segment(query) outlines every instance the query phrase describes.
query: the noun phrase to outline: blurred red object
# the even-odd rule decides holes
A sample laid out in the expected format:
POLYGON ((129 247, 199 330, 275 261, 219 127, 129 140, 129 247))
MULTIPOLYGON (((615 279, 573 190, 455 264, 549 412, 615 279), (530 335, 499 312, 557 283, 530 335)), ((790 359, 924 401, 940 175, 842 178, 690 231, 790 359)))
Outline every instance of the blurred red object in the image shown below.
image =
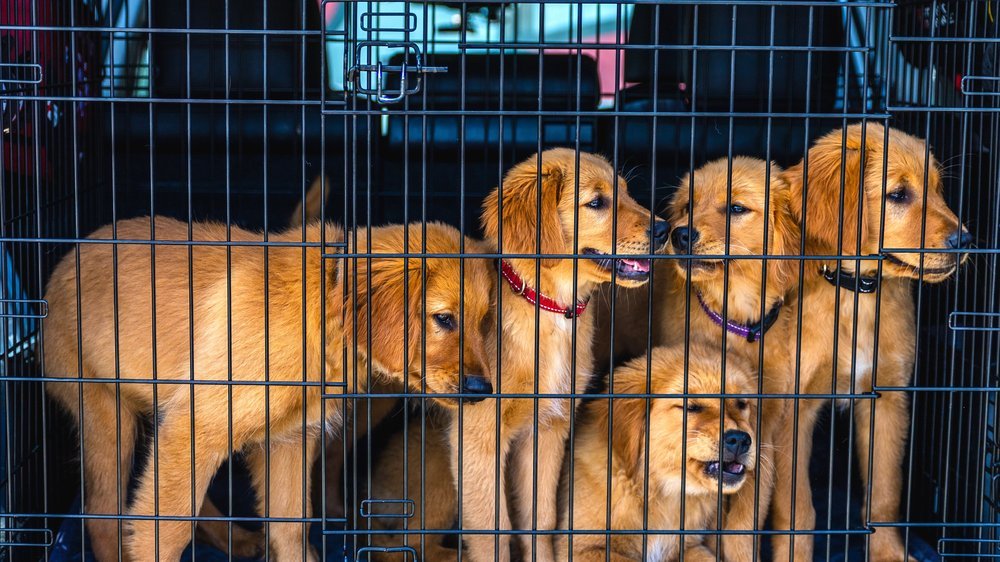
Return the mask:
POLYGON ((0 30, 0 116, 2 123, 3 168, 5 172, 48 179, 56 162, 68 163, 82 154, 73 154, 73 142, 67 142, 75 129, 77 136, 84 134, 88 127, 89 104, 85 99, 70 101, 66 98, 85 98, 94 95, 95 85, 99 78, 99 34, 57 29, 61 26, 83 26, 96 24, 94 2, 57 0, 0 0, 0 25, 14 27, 0 30))

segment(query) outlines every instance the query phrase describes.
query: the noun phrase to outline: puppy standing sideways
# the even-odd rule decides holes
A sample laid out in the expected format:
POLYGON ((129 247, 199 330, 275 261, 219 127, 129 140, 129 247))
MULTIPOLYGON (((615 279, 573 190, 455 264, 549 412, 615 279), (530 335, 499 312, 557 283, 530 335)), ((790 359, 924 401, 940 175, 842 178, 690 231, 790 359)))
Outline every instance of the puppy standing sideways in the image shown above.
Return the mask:
POLYGON ((692 343, 686 360, 684 346, 654 348, 647 357, 636 358, 613 373, 614 398, 596 398, 582 409, 575 428, 573 478, 570 482, 568 466, 564 469, 560 494, 560 529, 578 530, 580 534, 557 536, 557 560, 567 560, 571 549, 574 560, 591 561, 616 560, 678 560, 683 547, 684 561, 716 561, 713 540, 706 544, 700 535, 658 534, 654 531, 716 531, 720 493, 727 495, 737 492, 751 479, 756 465, 753 422, 756 414, 753 401, 737 395, 757 392, 751 368, 739 361, 728 361, 724 376, 718 348, 692 343), (646 399, 626 396, 644 394, 686 395, 688 399, 666 397, 646 399), (604 529, 635 532, 618 534, 584 533, 604 529), (643 528, 655 532, 644 537, 643 528), (724 394, 736 397, 699 396, 724 394), (568 509, 572 500, 572 521, 568 509))
MULTIPOLYGON (((967 257, 967 253, 909 253, 898 249, 952 251, 968 248, 972 238, 945 202, 938 164, 922 140, 873 122, 864 127, 858 123, 820 138, 808 152, 808 179, 802 162, 782 175, 792 188, 792 211, 803 225, 807 255, 877 256, 881 253, 885 259, 806 260, 802 296, 800 393, 871 393, 875 382, 884 387, 905 387, 910 383, 915 355, 913 280, 940 282, 950 277, 967 257)), ((871 487, 870 504, 863 507, 872 522, 897 522, 903 477, 902 464, 908 430, 909 406, 906 392, 883 391, 874 402, 874 433, 869 402, 860 403, 854 408, 857 451, 863 485, 871 487)), ((792 472, 793 423, 785 423, 779 442, 787 454, 777 456, 777 481, 783 485, 772 510, 775 530, 791 529, 791 485, 795 486, 795 529, 814 529, 815 515, 807 470, 816 418, 825 400, 812 399, 798 402, 797 473, 792 472)), ((877 526, 869 544, 871 560, 898 561, 908 559, 897 529, 877 526)), ((808 535, 775 536, 775 555, 778 560, 809 560, 812 556, 812 537, 808 535)), ((795 338, 790 338, 790 349, 794 352, 795 338)))
MULTIPOLYGON (((685 177, 670 203, 671 239, 669 250, 674 255, 693 254, 693 259, 661 260, 656 269, 654 295, 659 301, 653 337, 661 345, 681 346, 690 338, 726 351, 726 358, 751 366, 754 376, 760 376, 764 394, 789 393, 794 379, 794 364, 787 342, 794 339, 794 307, 788 305, 797 282, 797 263, 792 260, 740 258, 740 256, 786 256, 799 251, 800 230, 789 211, 790 193, 778 167, 758 159, 741 157, 713 161, 685 177), (688 336, 682 327, 689 326, 688 336)), ((727 516, 727 530, 749 531, 764 527, 773 481, 771 471, 760 471, 758 486, 748 485, 733 497, 727 516)), ((760 402, 762 427, 756 429, 761 443, 761 465, 772 466, 771 444, 777 427, 784 423, 787 404, 783 399, 765 399, 760 402)), ((730 534, 723 537, 723 553, 726 560, 752 561, 759 545, 752 534, 730 534)))
MULTIPOLYGON (((494 384, 500 394, 563 394, 584 392, 590 379, 593 320, 586 312, 587 300, 598 284, 610 282, 613 270, 621 283, 637 286, 647 281, 650 265, 648 258, 608 258, 607 254, 649 254, 665 241, 668 228, 662 220, 650 225, 651 214, 627 194, 626 183, 602 157, 565 149, 553 149, 531 157, 509 170, 500 189, 492 191, 483 204, 482 222, 487 242, 496 249, 502 231, 502 254, 567 254, 578 251, 591 259, 572 260, 554 257, 501 259, 500 267, 504 281, 499 289, 502 350, 494 384), (612 238, 614 216, 617 220, 617 239, 612 238)), ((489 399, 463 409, 462 424, 456 422, 451 429, 451 446, 455 475, 462 479, 462 530, 473 531, 463 538, 472 560, 510 559, 508 535, 488 536, 474 531, 512 528, 505 501, 495 502, 511 491, 516 529, 555 530, 557 515, 557 489, 571 410, 577 402, 566 398, 507 398, 489 399), (457 451, 463 451, 459 467, 457 451)), ((552 541, 547 535, 521 536, 522 553, 527 559, 552 560, 552 541)))
MULTIPOLYGON (((434 393, 454 393, 466 386, 488 389, 487 347, 479 326, 491 323, 492 273, 485 259, 465 261, 465 295, 459 295, 459 258, 363 258, 331 262, 321 291, 321 247, 260 247, 263 235, 210 222, 189 224, 170 219, 143 217, 103 227, 90 236, 95 240, 149 240, 155 227, 155 240, 213 242, 210 246, 85 243, 59 263, 46 287, 50 314, 45 324, 44 356, 47 374, 68 379, 118 379, 124 382, 51 383, 47 391, 82 424, 86 514, 126 513, 123 538, 114 519, 87 520, 88 533, 100 561, 117 559, 119 542, 130 560, 176 560, 191 538, 191 522, 131 520, 127 516, 192 516, 198 513, 211 477, 234 450, 246 452, 261 512, 273 517, 299 518, 310 516, 308 468, 315 454, 324 405, 328 424, 340 424, 339 400, 322 401, 322 392, 352 392, 368 370, 434 393), (125 509, 125 497, 140 417, 153 414, 158 419, 154 454, 141 476, 133 503, 125 509), (463 365, 456 354, 462 325, 476 327, 465 331, 463 365), (153 378, 166 382, 154 385, 139 383, 153 378), (226 251, 226 240, 242 243, 226 251), (475 383, 462 385, 459 373, 475 383)), ((462 236, 452 227, 429 223, 425 240, 420 225, 375 228, 352 241, 359 252, 395 254, 408 251, 458 255, 462 236)), ((279 560, 317 559, 304 538, 305 524, 270 523, 270 549, 279 560)), ((308 240, 344 241, 340 228, 312 223, 305 228, 308 240)), ((301 229, 271 235, 272 242, 301 242, 301 229)))

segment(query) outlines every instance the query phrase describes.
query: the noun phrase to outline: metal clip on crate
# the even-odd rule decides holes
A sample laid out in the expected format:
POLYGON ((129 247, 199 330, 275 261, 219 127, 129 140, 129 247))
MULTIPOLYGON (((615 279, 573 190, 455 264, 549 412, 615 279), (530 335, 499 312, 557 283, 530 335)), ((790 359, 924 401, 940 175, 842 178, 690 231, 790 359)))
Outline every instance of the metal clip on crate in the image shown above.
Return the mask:
POLYGON ((413 499, 366 499, 361 502, 360 515, 367 518, 412 518, 415 512, 413 499), (402 513, 373 513, 371 508, 375 505, 398 505, 404 506, 402 513))
POLYGON ((415 562, 419 560, 416 552, 413 548, 408 546, 388 547, 374 547, 368 546, 358 549, 356 559, 359 560, 363 560, 370 559, 363 554, 370 553, 405 553, 403 561, 411 560, 415 562))
POLYGON ((378 103, 385 104, 397 103, 407 96, 419 93, 421 89, 423 74, 438 73, 444 73, 448 71, 448 67, 436 66, 424 66, 422 60, 422 54, 418 45, 414 42, 368 41, 362 41, 357 44, 354 59, 354 64, 347 70, 347 80, 353 84, 355 93, 363 95, 374 95, 378 103), (370 52, 379 47, 394 49, 402 48, 405 54, 404 61, 401 65, 384 65, 374 57, 370 55, 369 60, 376 59, 376 63, 362 64, 362 53, 366 48, 370 52), (386 74, 392 72, 400 72, 400 86, 398 90, 388 92, 384 87, 384 79, 386 74), (362 86, 360 82, 361 73, 370 73, 374 72, 376 85, 374 89, 362 86), (413 73, 417 76, 413 88, 408 87, 407 79, 408 73, 413 73), (412 50, 416 64, 411 65, 406 62, 412 50))

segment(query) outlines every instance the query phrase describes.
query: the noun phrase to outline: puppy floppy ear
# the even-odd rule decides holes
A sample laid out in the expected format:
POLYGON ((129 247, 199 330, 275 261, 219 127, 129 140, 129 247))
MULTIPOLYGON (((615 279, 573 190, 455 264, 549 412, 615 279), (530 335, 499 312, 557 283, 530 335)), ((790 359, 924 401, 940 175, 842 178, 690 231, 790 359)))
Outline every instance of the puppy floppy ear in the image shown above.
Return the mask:
MULTIPOLYGON (((558 209, 565 176, 561 166, 543 153, 540 174, 538 168, 539 155, 534 155, 509 170, 502 183, 502 202, 500 188, 494 189, 484 200, 482 211, 482 221, 485 237, 498 246, 502 221, 503 252, 523 254, 556 254, 565 253, 566 243, 558 209), (536 236, 540 231, 541 247, 536 245, 536 236), (541 192, 539 209, 539 188, 541 192)), ((558 260, 542 260, 543 265, 551 265, 558 260)))
MULTIPOLYGON (((644 447, 647 421, 645 400, 641 398, 614 398, 612 416, 609 423, 613 423, 612 430, 613 440, 612 445, 613 453, 625 469, 628 476, 633 477, 642 471, 641 463, 644 447)), ((614 379, 614 395, 646 394, 645 369, 641 372, 633 371, 625 367, 614 379)))
MULTIPOLYGON (((771 215, 771 255, 794 255, 800 252, 801 231, 792 209, 791 188, 782 175, 772 174, 770 187, 771 193, 770 201, 771 215)), ((769 284, 773 283, 777 286, 789 287, 798 270, 798 263, 794 260, 768 260, 769 284)))
MULTIPOLYGON (((416 360, 420 347, 422 309, 421 304, 421 259, 387 258, 348 258, 341 282, 346 283, 347 300, 344 310, 344 330, 349 349, 356 348, 359 354, 365 355, 378 370, 388 375, 401 375, 405 383, 407 368, 404 358, 411 363, 416 360)), ((371 253, 403 253, 402 228, 373 230, 371 237, 371 253)), ((368 253, 368 235, 359 232, 353 246, 356 252, 368 253)))
POLYGON ((803 161, 792 167, 783 175, 791 187, 791 201, 790 210, 794 218, 799 224, 803 224, 802 209, 802 193, 806 192, 805 236, 822 244, 822 250, 831 254, 856 255, 860 236, 861 249, 865 250, 869 237, 866 216, 870 210, 864 208, 865 216, 858 218, 859 196, 864 193, 865 169, 870 166, 873 151, 882 140, 883 128, 875 123, 869 123, 863 147, 861 138, 862 129, 859 124, 851 125, 846 132, 837 130, 818 140, 808 152, 808 188, 803 188, 803 161), (843 224, 841 244, 838 248, 838 234, 843 224), (843 198, 840 192, 843 184, 843 198))

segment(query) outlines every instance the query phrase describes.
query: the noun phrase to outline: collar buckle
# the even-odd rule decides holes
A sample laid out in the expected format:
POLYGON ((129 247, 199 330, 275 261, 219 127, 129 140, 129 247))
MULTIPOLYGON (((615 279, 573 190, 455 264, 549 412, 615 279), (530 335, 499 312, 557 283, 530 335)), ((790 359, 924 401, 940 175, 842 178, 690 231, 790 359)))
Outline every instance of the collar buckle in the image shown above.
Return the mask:
POLYGON ((827 282, 836 287, 858 293, 865 294, 873 293, 878 289, 879 283, 879 277, 868 277, 855 274, 846 273, 842 270, 838 269, 830 269, 825 263, 819 267, 819 273, 827 282))
POLYGON ((878 281, 874 278, 858 277, 858 287, 857 291, 861 293, 873 293, 876 289, 878 285, 878 281))

